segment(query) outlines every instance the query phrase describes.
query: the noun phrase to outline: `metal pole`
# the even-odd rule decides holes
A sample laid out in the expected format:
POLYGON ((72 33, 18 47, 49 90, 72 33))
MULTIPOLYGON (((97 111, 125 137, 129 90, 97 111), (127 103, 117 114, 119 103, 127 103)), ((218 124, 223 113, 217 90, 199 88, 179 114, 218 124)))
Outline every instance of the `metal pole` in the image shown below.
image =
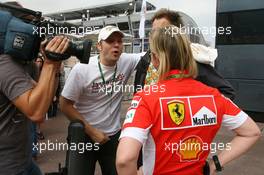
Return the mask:
POLYGON ((142 38, 142 51, 140 52, 144 52, 144 38, 142 38))

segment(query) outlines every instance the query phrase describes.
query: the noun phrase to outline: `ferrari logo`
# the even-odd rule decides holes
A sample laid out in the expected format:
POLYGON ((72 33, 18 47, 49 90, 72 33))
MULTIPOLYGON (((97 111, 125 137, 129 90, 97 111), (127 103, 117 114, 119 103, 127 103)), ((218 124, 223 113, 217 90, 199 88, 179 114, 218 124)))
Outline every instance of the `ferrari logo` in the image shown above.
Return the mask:
POLYGON ((173 100, 175 101, 171 101, 167 103, 168 108, 169 112, 169 114, 172 120, 176 125, 180 125, 184 120, 185 117, 184 102, 177 100, 173 100))

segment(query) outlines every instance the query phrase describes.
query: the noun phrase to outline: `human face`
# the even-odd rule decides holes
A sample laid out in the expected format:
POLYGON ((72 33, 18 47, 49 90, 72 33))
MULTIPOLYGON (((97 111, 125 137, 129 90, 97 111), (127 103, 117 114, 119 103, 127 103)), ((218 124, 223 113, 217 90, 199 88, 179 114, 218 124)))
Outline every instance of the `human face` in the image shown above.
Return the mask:
POLYGON ((152 24, 152 29, 161 28, 171 25, 171 23, 169 22, 170 21, 165 18, 161 18, 159 19, 155 19, 152 24))
POLYGON ((120 33, 116 32, 114 32, 105 40, 102 41, 98 43, 98 46, 97 46, 100 52, 100 59, 101 63, 107 66, 114 66, 118 60, 122 52, 123 48, 123 44, 122 37, 123 37, 120 33))

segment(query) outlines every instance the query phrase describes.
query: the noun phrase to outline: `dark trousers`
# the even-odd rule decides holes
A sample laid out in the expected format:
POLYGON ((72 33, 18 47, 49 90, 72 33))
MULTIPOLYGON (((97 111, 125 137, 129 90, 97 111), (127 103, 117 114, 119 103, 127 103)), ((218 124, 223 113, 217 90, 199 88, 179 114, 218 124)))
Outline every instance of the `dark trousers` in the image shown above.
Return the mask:
MULTIPOLYGON (((110 136, 110 140, 104 144, 99 146, 100 147, 99 150, 95 151, 96 150, 87 151, 85 152, 86 160, 85 165, 86 163, 88 171, 87 175, 94 175, 96 162, 98 161, 100 165, 102 173, 102 175, 117 175, 117 172, 115 167, 116 153, 117 148, 118 144, 118 140, 120 135, 120 130, 118 133, 112 136, 110 136)), ((87 136, 87 143, 93 143, 93 142, 90 137, 87 136)))
POLYGON ((56 117, 57 113, 58 104, 55 100, 54 103, 53 101, 48 110, 48 118, 56 117))

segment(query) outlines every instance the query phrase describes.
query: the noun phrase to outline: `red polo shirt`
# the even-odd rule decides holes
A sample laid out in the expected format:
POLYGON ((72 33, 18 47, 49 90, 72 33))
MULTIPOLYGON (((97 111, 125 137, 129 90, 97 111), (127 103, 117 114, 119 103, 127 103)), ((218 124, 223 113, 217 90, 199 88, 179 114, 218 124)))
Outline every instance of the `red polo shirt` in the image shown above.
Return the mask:
MULTIPOLYGON (((145 175, 149 175, 153 174, 158 175, 164 174, 169 175, 202 175, 202 170, 211 147, 216 145, 211 144, 222 123, 229 129, 234 129, 240 126, 244 123, 248 116, 242 111, 230 100, 219 93, 217 89, 212 88, 190 78, 173 78, 149 87, 149 89, 135 95, 132 101, 131 106, 128 110, 122 132, 121 137, 130 137, 140 141, 143 145, 143 171, 145 175)), ((179 70, 174 70, 169 73, 169 76, 179 74, 179 70)))

